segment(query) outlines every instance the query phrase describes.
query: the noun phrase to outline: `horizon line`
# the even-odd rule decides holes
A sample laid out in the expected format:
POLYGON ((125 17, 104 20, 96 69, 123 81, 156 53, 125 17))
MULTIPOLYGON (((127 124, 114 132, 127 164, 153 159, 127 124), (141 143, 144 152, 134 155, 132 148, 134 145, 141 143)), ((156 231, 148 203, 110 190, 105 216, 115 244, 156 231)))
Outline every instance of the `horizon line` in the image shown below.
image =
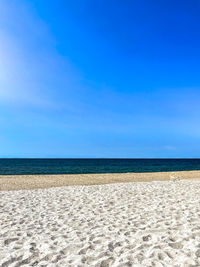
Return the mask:
POLYGON ((139 160, 148 159, 180 159, 200 159, 200 157, 185 157, 187 158, 183 157, 167 157, 169 158, 161 157, 154 158, 152 157, 139 157, 141 158, 135 157, 103 157, 0 157, 0 160, 5 159, 80 159, 78 160, 85 159, 135 159, 139 160))

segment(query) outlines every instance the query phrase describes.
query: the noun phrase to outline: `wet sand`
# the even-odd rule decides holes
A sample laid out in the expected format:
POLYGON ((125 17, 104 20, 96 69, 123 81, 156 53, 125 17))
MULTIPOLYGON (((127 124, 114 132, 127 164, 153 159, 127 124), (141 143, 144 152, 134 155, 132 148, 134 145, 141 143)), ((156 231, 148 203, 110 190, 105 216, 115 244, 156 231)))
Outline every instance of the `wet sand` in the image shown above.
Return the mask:
POLYGON ((115 183, 126 182, 137 182, 160 181, 172 180, 177 178, 182 179, 200 179, 200 171, 181 171, 177 172, 165 172, 143 173, 117 173, 95 174, 87 174, 65 175, 0 175, 0 190, 13 190, 32 189, 47 188, 64 186, 81 185, 95 185, 115 183))

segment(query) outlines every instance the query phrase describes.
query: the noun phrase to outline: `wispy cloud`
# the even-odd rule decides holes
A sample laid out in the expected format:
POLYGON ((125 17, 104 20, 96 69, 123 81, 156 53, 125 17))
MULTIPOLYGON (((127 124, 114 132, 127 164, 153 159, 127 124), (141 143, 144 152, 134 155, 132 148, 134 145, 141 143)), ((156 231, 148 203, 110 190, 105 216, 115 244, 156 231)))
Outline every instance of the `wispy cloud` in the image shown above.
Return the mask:
POLYGON ((73 97, 73 88, 75 93, 77 82, 78 74, 71 64, 63 57, 58 53, 55 46, 56 42, 46 24, 40 20, 30 7, 23 1, 13 1, 11 4, 6 1, 0 3, 0 101, 20 105, 25 105, 48 108, 60 108, 63 104, 63 108, 74 110, 70 102, 73 97), (64 91, 65 103, 63 100, 63 89, 64 91))

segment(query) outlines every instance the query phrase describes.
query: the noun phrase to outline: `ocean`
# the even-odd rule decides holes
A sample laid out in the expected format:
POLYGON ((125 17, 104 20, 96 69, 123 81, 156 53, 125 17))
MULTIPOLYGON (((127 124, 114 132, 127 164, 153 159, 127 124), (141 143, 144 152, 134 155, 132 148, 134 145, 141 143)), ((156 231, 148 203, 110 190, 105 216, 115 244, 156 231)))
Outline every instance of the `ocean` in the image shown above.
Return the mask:
POLYGON ((66 174, 101 173, 115 173, 138 172, 156 172, 179 171, 200 170, 200 159, 50 159, 45 158, 41 159, 0 159, 0 175, 9 175, 42 174, 66 174))

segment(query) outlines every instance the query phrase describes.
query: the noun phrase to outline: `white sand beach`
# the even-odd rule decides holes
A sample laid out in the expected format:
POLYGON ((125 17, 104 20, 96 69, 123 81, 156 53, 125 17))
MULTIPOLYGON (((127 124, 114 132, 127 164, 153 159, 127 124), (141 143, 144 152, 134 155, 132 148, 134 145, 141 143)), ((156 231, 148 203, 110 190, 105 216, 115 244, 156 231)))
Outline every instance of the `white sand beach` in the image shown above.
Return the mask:
POLYGON ((200 181, 184 180, 180 181, 163 181, 123 183, 89 186, 73 186, 34 190, 0 191, 0 234, 0 266, 4 267, 9 266, 50 266, 92 266, 101 267, 112 266, 116 267, 133 266, 200 266, 200 181))
POLYGON ((150 172, 136 173, 132 172, 126 173, 110 173, 88 174, 73 174, 39 175, 0 175, 0 190, 13 190, 32 189, 36 189, 56 187, 66 186, 83 185, 93 185, 114 183, 135 182, 139 182, 162 181, 181 179, 192 180, 196 179, 200 179, 200 171, 176 171, 174 172, 150 172))

